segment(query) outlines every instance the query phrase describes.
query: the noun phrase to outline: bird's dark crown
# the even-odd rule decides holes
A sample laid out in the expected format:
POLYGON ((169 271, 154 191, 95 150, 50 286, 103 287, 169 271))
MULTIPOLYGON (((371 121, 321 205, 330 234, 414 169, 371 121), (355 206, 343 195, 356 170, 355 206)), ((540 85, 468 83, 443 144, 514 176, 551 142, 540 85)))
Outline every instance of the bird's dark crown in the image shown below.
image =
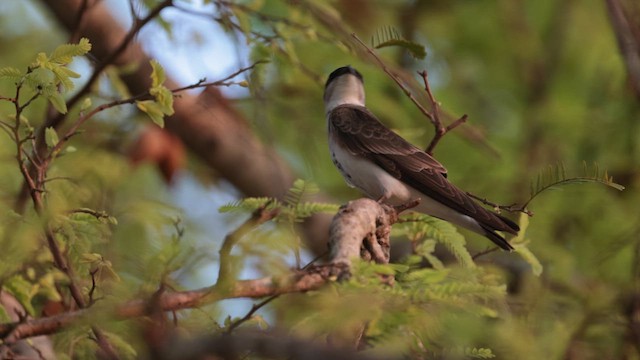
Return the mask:
POLYGON ((356 76, 359 80, 363 82, 363 78, 361 74, 355 69, 348 65, 343 67, 338 68, 332 72, 329 76, 325 85, 325 88, 335 79, 341 76, 346 74, 350 74, 356 76))

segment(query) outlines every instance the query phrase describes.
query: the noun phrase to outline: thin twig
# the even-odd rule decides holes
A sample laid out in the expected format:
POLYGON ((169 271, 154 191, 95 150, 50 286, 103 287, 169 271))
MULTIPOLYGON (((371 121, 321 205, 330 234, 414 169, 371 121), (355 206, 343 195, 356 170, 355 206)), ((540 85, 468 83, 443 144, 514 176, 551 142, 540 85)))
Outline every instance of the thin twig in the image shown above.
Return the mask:
POLYGON ((439 104, 436 100, 431 90, 428 80, 428 74, 426 70, 418 71, 418 73, 423 79, 424 87, 432 107, 432 115, 430 119, 434 125, 435 131, 434 135, 426 150, 427 154, 432 154, 435 147, 444 135, 451 130, 455 129, 458 126, 466 122, 468 116, 465 114, 455 121, 445 127, 440 119, 439 104))
POLYGON ((380 57, 376 54, 374 50, 367 45, 353 33, 350 35, 375 59, 382 69, 401 89, 409 99, 413 102, 423 115, 427 117, 434 126, 435 132, 431 141, 425 152, 432 155, 435 147, 442 137, 449 131, 466 122, 468 115, 464 115, 452 123, 445 127, 440 119, 439 106, 433 95, 427 79, 427 73, 425 70, 417 73, 422 76, 424 83, 426 92, 428 96, 432 110, 430 111, 423 106, 398 76, 393 73, 380 57))
MULTIPOLYGON (((132 27, 116 49, 97 65, 88 81, 67 103, 67 107, 70 109, 89 92, 104 70, 116 60, 126 49, 141 29, 143 27, 157 16, 165 8, 172 6, 174 0, 165 0, 153 9, 143 18, 138 21, 135 21, 132 27)), ((55 118, 47 119, 47 121, 43 128, 52 127, 58 127, 66 116, 63 114, 59 114, 55 118)))
POLYGON ((94 302, 93 296, 96 289, 97 288, 95 276, 99 270, 97 267, 96 269, 89 272, 92 281, 92 285, 90 289, 88 294, 89 300, 89 304, 93 304, 94 302))
POLYGON ((259 225, 264 223, 276 217, 279 213, 279 209, 268 209, 272 202, 267 202, 267 203, 255 211, 250 218, 241 225, 234 231, 226 236, 219 251, 220 260, 218 278, 215 288, 227 288, 232 283, 231 278, 233 270, 232 261, 230 254, 232 249, 239 240, 250 231, 259 225))
POLYGON ((230 334, 231 332, 242 324, 251 319, 255 313, 260 309, 272 301, 280 296, 280 294, 276 294, 271 296, 264 300, 258 303, 253 305, 251 309, 242 318, 237 320, 231 324, 230 324, 225 333, 230 334))
POLYGON ((227 81, 230 80, 241 74, 254 68, 258 65, 264 63, 268 62, 264 60, 259 60, 248 66, 241 68, 233 73, 222 79, 212 82, 206 82, 206 79, 201 79, 194 84, 179 88, 171 90, 174 93, 196 88, 208 87, 213 86, 224 86, 237 85, 240 83, 230 82, 227 81))
POLYGON ((535 214, 531 210, 526 209, 527 203, 520 205, 516 203, 509 205, 500 205, 496 203, 492 202, 485 198, 480 197, 469 192, 466 192, 467 195, 484 204, 493 207, 494 211, 499 213, 501 209, 502 210, 510 212, 521 212, 526 214, 531 217, 535 214))
POLYGON ((353 33, 351 35, 378 63, 382 69, 401 89, 410 100, 417 106, 419 110, 433 122, 432 115, 415 97, 411 92, 399 78, 394 74, 391 71, 386 65, 382 59, 367 45, 353 33))
POLYGON ((480 257, 499 250, 499 247, 493 247, 486 250, 480 252, 472 256, 472 258, 474 261, 480 257))
MULTIPOLYGON (((261 308, 265 306, 272 301, 277 298, 283 294, 275 294, 260 302, 261 303, 254 304, 247 314, 241 318, 232 323, 225 332, 225 333, 229 334, 235 329, 243 323, 251 319, 252 316, 261 308)), ((329 251, 325 251, 324 253, 320 255, 313 259, 301 269, 303 271, 307 269, 315 263, 315 262, 329 254, 329 251)))

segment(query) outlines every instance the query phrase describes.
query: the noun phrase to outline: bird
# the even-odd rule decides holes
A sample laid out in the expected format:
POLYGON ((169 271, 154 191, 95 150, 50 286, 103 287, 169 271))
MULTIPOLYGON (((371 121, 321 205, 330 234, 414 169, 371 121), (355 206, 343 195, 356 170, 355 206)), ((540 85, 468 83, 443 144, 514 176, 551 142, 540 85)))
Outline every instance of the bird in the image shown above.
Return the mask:
POLYGON ((448 180, 446 168, 427 152, 413 145, 381 123, 373 113, 365 107, 365 93, 363 76, 350 65, 335 69, 327 78, 323 95, 328 131, 328 143, 332 161, 350 187, 357 188, 370 198, 389 205, 403 205, 420 198, 419 204, 412 210, 444 220, 484 236, 504 250, 513 252, 514 248, 498 231, 516 235, 520 231, 519 226, 507 218, 485 208, 448 180))

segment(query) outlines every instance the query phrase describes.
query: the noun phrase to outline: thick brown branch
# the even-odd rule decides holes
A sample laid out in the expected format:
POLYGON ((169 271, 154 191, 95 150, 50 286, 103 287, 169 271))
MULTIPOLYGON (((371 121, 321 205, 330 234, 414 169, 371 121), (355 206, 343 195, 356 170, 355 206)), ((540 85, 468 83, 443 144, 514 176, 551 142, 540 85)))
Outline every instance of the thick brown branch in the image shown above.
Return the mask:
MULTIPOLYGON (((260 279, 239 281, 232 285, 231 289, 223 295, 210 287, 192 291, 174 292, 165 292, 156 299, 158 307, 163 311, 173 311, 188 308, 194 308, 214 302, 224 298, 258 298, 280 294, 296 292, 304 292, 316 289, 326 283, 338 267, 327 266, 314 268, 305 272, 296 273, 284 278, 275 278, 269 277, 260 279)), ((0 338, 4 338, 5 342, 10 343, 26 338, 34 336, 54 333, 84 318, 89 318, 93 310, 83 309, 53 316, 13 323, 0 324, 0 338)), ((147 301, 135 300, 116 307, 114 311, 115 315, 121 319, 143 316, 147 310, 147 301)), ((97 309, 94 311, 106 311, 103 309, 97 309)))
POLYGON ((362 258, 366 260, 373 260, 379 263, 389 263, 390 244, 389 240, 391 225, 398 221, 398 213, 402 211, 417 205, 419 200, 410 203, 396 208, 365 198, 349 202, 340 208, 330 227, 329 243, 331 250, 331 258, 333 263, 338 263, 349 265, 354 258, 362 258))

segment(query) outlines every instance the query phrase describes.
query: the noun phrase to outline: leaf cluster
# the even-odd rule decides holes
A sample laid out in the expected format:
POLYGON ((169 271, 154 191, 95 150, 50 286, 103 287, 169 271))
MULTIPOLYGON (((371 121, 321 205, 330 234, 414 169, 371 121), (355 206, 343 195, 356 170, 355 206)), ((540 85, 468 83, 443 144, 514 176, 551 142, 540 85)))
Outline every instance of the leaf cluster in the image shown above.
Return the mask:
POLYGON ((76 44, 67 44, 58 46, 49 56, 43 52, 38 53, 34 62, 24 71, 11 67, 7 67, 0 69, 0 79, 7 79, 12 81, 20 86, 24 84, 27 89, 36 94, 44 96, 54 107, 59 112, 63 114, 67 112, 67 107, 64 99, 63 94, 75 89, 72 79, 81 77, 79 74, 68 68, 68 65, 76 58, 87 54, 91 49, 91 45, 88 39, 83 38, 76 44))

